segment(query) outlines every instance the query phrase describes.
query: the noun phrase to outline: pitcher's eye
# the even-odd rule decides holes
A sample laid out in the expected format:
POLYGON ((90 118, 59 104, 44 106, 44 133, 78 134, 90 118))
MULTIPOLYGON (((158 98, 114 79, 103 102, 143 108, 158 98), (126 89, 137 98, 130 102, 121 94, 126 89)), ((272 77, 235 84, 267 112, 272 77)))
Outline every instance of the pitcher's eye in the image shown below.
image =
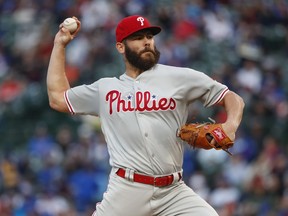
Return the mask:
POLYGON ((152 39, 153 37, 153 35, 152 34, 148 34, 146 37, 148 38, 146 39, 152 39))
POLYGON ((144 35, 135 35, 131 37, 131 40, 140 40, 144 38, 144 35))

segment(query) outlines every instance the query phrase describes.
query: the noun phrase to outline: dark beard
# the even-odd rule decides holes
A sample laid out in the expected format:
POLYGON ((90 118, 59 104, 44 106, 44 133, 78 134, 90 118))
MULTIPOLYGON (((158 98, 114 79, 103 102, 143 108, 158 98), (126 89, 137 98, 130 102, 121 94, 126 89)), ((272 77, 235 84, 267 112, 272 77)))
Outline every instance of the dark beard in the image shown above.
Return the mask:
POLYGON ((160 57, 160 54, 159 49, 158 51, 156 47, 154 47, 155 51, 147 47, 142 51, 139 53, 136 52, 132 50, 125 44, 125 56, 128 62, 134 67, 138 69, 142 72, 150 69, 155 66, 158 62, 160 57), (143 59, 141 56, 144 53, 148 51, 151 52, 153 55, 153 57, 143 59))

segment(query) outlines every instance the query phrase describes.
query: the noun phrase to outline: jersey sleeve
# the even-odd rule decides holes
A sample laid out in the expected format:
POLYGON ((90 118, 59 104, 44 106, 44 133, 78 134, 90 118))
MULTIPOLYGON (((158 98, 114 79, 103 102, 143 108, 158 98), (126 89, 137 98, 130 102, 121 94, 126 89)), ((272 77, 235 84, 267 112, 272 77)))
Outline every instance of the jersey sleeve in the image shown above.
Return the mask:
POLYGON ((204 95, 203 99, 204 101, 204 106, 207 107, 211 106, 220 102, 224 97, 229 90, 228 87, 216 81, 215 80, 213 85, 212 83, 210 90, 208 94, 204 95))
POLYGON ((64 95, 66 103, 68 107, 71 114, 86 114, 98 116, 99 112, 99 86, 98 82, 94 82, 93 84, 89 85, 82 85, 75 87, 72 88, 66 91, 64 95))
POLYGON ((209 107, 221 101, 229 90, 227 86, 213 79, 207 75, 202 72, 196 71, 197 70, 188 69, 185 77, 186 77, 187 80, 191 80, 190 85, 188 84, 186 89, 187 91, 187 97, 190 102, 199 99, 202 101, 205 107, 209 107))

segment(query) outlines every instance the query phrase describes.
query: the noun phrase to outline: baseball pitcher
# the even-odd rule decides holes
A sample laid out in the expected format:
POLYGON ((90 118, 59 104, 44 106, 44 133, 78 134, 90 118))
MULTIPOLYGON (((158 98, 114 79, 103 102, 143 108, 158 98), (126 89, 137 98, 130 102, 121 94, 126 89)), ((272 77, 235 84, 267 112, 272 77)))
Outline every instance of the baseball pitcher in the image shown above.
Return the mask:
POLYGON ((88 85, 82 85, 71 88, 65 74, 65 48, 81 29, 81 22, 75 17, 78 27, 73 34, 61 24, 58 33, 56 34, 47 74, 47 86, 50 106, 57 111, 78 114, 99 116, 101 120, 101 125, 108 147, 111 169, 107 190, 104 194, 101 203, 96 204, 96 209, 93 216, 200 216, 214 216, 218 215, 212 207, 184 183, 182 169, 184 145, 188 143, 194 147, 214 150, 222 148, 226 150, 232 146, 235 139, 235 134, 242 118, 244 103, 240 96, 230 90, 224 85, 212 79, 203 73, 189 68, 183 68, 159 64, 160 53, 155 44, 154 36, 161 32, 161 27, 152 25, 144 16, 134 15, 122 19, 116 27, 116 49, 122 57, 125 64, 125 70, 119 78, 103 78, 92 82, 88 85), (219 105, 227 112, 227 120, 215 127, 204 125, 196 126, 194 132, 188 135, 189 128, 183 128, 187 120, 189 105, 196 101, 201 101, 204 107, 219 105), (200 132, 202 128, 206 128, 204 132, 200 132), (199 145, 198 140, 202 140, 199 145))

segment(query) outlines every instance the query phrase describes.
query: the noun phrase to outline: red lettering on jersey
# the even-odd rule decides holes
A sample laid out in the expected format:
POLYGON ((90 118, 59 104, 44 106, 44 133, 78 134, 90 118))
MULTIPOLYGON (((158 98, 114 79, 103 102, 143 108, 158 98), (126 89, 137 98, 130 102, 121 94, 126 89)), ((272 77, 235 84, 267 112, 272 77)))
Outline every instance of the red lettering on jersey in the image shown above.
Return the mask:
POLYGON ((114 100, 115 102, 118 97, 119 99, 119 96, 121 93, 115 90, 113 90, 109 92, 106 96, 106 101, 109 101, 109 112, 111 115, 113 111, 112 107, 114 100))
POLYGON ((161 111, 170 110, 174 110, 176 107, 176 101, 172 98, 161 98, 157 100, 155 95, 152 96, 150 92, 149 91, 143 92, 136 92, 135 97, 135 108, 132 104, 132 101, 128 99, 124 99, 120 96, 122 96, 121 92, 120 92, 116 90, 111 90, 113 91, 108 92, 106 96, 106 100, 109 104, 109 114, 112 114, 114 110, 113 109, 113 104, 115 108, 116 106, 116 112, 125 111, 123 112, 132 111, 141 111, 139 112, 148 111, 154 111, 163 110, 161 111))
POLYGON ((143 99, 143 93, 141 92, 136 92, 136 93, 135 97, 136 95, 135 102, 136 107, 135 110, 138 111, 144 111, 145 109, 145 107, 141 107, 141 103, 143 99))

